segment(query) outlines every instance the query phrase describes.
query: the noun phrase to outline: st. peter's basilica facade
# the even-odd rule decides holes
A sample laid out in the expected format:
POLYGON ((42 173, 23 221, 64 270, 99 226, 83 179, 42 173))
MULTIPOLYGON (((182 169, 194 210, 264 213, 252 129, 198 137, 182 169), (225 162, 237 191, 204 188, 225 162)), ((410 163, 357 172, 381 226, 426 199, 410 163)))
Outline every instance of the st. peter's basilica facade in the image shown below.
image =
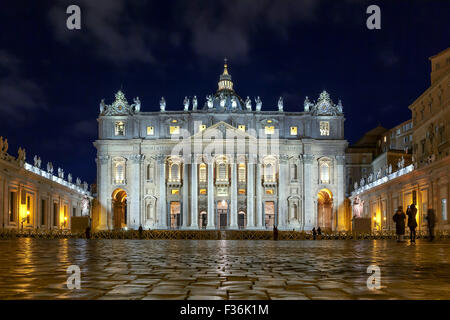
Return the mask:
POLYGON ((130 104, 122 91, 117 92, 114 103, 108 105, 102 100, 100 107, 98 139, 94 144, 97 150, 98 223, 96 229, 137 229, 140 225, 145 229, 269 229, 276 225, 281 230, 309 230, 318 226, 325 230, 345 230, 349 228, 344 205, 345 180, 344 176, 346 141, 344 137, 344 120, 342 104, 333 102, 324 90, 315 102, 306 98, 302 111, 284 112, 281 97, 276 111, 262 111, 262 100, 257 96, 253 106, 249 96, 244 100, 234 91, 232 79, 226 63, 216 93, 207 97, 203 105, 194 97, 185 99, 179 111, 166 110, 165 98, 161 98, 159 112, 141 112, 141 103, 137 97, 130 104))

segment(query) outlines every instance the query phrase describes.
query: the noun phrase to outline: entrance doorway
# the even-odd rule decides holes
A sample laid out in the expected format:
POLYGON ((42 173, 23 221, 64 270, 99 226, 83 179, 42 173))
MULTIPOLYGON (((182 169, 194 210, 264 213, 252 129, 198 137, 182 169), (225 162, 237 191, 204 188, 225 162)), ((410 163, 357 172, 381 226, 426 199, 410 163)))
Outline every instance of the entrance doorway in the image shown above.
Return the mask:
POLYGON ((199 227, 202 229, 206 229, 207 225, 207 212, 203 210, 203 211, 200 212, 199 227))
POLYGON ((317 226, 320 226, 323 231, 332 231, 332 223, 333 201, 333 196, 332 192, 328 189, 323 189, 318 192, 317 198, 318 196, 318 204, 317 209, 318 207, 317 218, 317 226))
POLYGON ((113 218, 113 229, 121 229, 127 227, 127 194, 125 190, 121 189, 118 189, 113 192, 112 196, 113 218))
POLYGON ((265 227, 268 228, 273 228, 273 227, 275 223, 275 202, 273 201, 267 201, 264 203, 264 207, 265 227))
POLYGON ((238 228, 240 229, 244 229, 246 225, 246 214, 243 210, 239 211, 238 216, 238 228))
POLYGON ((170 201, 170 225, 171 229, 178 229, 181 225, 181 210, 180 202, 176 201, 172 201, 171 203, 170 201))
POLYGON ((217 202, 217 211, 219 223, 219 229, 225 229, 227 228, 228 218, 228 203, 226 200, 222 200, 217 202))

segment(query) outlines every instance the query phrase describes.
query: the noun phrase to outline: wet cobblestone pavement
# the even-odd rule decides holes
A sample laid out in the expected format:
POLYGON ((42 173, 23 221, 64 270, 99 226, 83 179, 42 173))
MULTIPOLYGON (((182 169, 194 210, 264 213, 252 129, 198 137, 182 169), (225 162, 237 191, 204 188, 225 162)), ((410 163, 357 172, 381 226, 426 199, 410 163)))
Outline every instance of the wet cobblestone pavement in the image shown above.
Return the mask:
POLYGON ((0 299, 450 299, 450 241, 443 241, 431 243, 419 240, 417 244, 397 243, 393 240, 335 241, 266 241, 124 240, 87 240, 81 239, 39 240, 23 239, 0 241, 0 299), (366 284, 369 276, 366 272, 368 265, 378 265, 381 270, 381 290, 370 291, 366 284), (78 265, 81 270, 81 289, 68 290, 66 269, 71 265, 78 265))

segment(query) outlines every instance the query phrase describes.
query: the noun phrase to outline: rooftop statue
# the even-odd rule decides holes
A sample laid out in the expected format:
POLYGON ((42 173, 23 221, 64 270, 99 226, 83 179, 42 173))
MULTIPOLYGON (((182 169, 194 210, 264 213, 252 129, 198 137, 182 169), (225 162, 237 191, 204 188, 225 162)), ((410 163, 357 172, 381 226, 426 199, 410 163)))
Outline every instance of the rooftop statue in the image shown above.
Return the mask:
POLYGON ((337 107, 338 113, 343 113, 343 108, 341 100, 339 99, 338 103, 336 107, 337 107))
POLYGON ((232 109, 236 109, 237 107, 237 101, 235 96, 234 95, 231 97, 231 101, 232 109))
POLYGON ((192 104, 193 110, 197 110, 198 100, 197 102, 197 98, 195 95, 192 100, 192 104))
POLYGON ((308 97, 307 95, 304 102, 304 111, 306 112, 310 112, 311 110, 311 108, 314 104, 310 102, 309 98, 308 97))
POLYGON ((213 107, 213 99, 212 95, 210 95, 206 96, 206 97, 208 109, 212 109, 213 107))
POLYGON ((104 99, 102 99, 100 103, 100 113, 102 114, 105 110, 106 107, 104 99))
POLYGON ((225 106, 226 102, 226 98, 222 92, 220 95, 220 105, 223 109, 225 106))
POLYGON ((279 111, 283 111, 283 99, 281 96, 278 101, 278 109, 279 111))
POLYGON ((245 105, 247 110, 250 111, 252 110, 251 101, 248 95, 245 101, 245 105))
POLYGON ((139 99, 139 97, 137 97, 133 99, 134 104, 131 106, 135 106, 134 107, 135 112, 140 112, 141 103, 139 99))
POLYGON ((184 108, 184 110, 187 111, 189 110, 189 104, 190 102, 188 97, 186 95, 183 102, 184 108))
POLYGON ((262 106, 262 102, 259 96, 256 98, 255 99, 256 107, 256 111, 261 111, 262 106))
POLYGON ((47 165, 47 172, 51 174, 53 174, 53 166, 51 162, 48 162, 47 165))
POLYGON ((160 104, 160 111, 164 112, 166 107, 166 102, 164 98, 165 97, 161 97, 160 104))
POLYGON ((72 183, 72 176, 70 172, 67 177, 68 178, 68 182, 71 183, 72 183))

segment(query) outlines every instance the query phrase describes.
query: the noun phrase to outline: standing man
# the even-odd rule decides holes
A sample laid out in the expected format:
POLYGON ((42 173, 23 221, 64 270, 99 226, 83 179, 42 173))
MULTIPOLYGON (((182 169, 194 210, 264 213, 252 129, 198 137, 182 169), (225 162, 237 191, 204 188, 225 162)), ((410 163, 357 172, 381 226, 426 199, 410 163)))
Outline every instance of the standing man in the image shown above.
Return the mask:
POLYGON ((408 226, 410 230, 410 243, 415 243, 416 233, 417 222, 416 219, 417 210, 415 206, 415 204, 411 204, 410 208, 407 210, 408 222, 408 226))
POLYGON ((405 232, 405 224, 406 216, 403 210, 402 206, 399 206, 396 212, 393 216, 393 220, 396 224, 396 228, 397 242, 402 242, 405 232))
POLYGON ((428 222, 429 237, 430 241, 433 241, 434 237, 434 230, 436 217, 435 214, 434 209, 428 209, 426 218, 428 222))

